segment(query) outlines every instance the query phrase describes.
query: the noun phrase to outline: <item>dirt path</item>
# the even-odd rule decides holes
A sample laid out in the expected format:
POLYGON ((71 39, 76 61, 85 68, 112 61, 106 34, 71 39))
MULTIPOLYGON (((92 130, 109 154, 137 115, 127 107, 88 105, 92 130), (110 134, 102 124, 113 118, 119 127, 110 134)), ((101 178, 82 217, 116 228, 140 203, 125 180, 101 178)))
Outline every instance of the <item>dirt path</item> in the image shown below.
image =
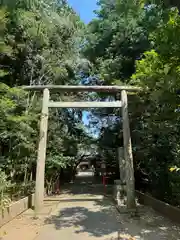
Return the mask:
POLYGON ((66 240, 94 240, 98 239, 109 240, 117 239, 124 234, 135 237, 131 239, 144 240, 159 240, 163 239, 180 240, 180 228, 157 214, 153 211, 147 208, 144 208, 139 217, 133 218, 126 214, 122 214, 118 213, 115 207, 110 200, 100 195, 84 194, 74 195, 76 196, 64 194, 60 199, 54 199, 55 204, 51 200, 51 214, 47 208, 44 212, 39 220, 33 220, 31 211, 30 210, 1 229, 0 233, 6 233, 0 239, 7 240, 61 240, 59 239, 66 240))
POLYGON ((70 239, 77 240, 92 240, 101 239, 105 240, 116 239, 124 234, 134 237, 134 239, 146 240, 154 240, 167 239, 176 240, 180 239, 180 228, 174 225, 169 221, 158 215, 154 211, 144 208, 139 217, 133 218, 126 214, 119 214, 113 204, 109 199, 105 199, 101 196, 97 197, 96 198, 84 195, 80 195, 75 198, 61 200, 57 209, 53 213, 45 222, 46 226, 45 227, 36 238, 36 240, 48 240, 50 239, 57 240, 61 239, 66 240, 70 239))
POLYGON ((105 198, 99 192, 98 188, 85 185, 80 185, 68 190, 58 197, 50 198, 51 202, 47 202, 39 220, 33 220, 32 210, 29 210, 18 218, 0 229, 0 234, 2 240, 72 240, 112 240, 125 239, 119 237, 126 233, 133 238, 128 239, 147 240, 161 240, 165 239, 169 240, 180 240, 180 227, 159 215, 152 210, 144 207, 141 209, 139 217, 133 218, 127 214, 120 214, 109 198, 105 198))

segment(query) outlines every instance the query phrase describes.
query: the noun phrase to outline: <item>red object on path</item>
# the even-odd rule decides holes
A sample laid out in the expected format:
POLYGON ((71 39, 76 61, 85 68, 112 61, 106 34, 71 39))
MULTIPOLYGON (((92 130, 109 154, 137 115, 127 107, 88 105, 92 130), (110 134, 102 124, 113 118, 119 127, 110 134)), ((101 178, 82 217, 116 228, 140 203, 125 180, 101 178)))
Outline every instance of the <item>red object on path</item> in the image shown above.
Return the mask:
POLYGON ((103 185, 106 185, 106 178, 104 174, 103 177, 103 185))
POLYGON ((60 193, 60 183, 59 179, 57 180, 55 186, 56 184, 55 189, 55 193, 59 195, 60 193))
POLYGON ((106 194, 106 177, 107 176, 103 175, 103 180, 104 190, 104 194, 106 194))

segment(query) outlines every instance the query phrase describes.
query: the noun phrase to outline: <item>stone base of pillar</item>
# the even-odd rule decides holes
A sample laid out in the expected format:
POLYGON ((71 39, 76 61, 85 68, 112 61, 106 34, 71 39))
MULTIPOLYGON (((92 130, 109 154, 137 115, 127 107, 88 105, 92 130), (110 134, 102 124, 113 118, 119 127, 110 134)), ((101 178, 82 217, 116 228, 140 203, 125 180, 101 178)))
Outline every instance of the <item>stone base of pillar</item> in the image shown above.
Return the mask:
POLYGON ((124 182, 123 184, 121 180, 115 180, 114 183, 114 188, 113 197, 117 205, 118 211, 121 213, 131 213, 132 215, 136 215, 137 213, 137 209, 127 209, 126 202, 127 204, 127 196, 126 189, 126 185, 124 182))
POLYGON ((115 180, 114 183, 114 199, 116 202, 118 206, 126 206, 126 184, 123 184, 121 180, 115 180))

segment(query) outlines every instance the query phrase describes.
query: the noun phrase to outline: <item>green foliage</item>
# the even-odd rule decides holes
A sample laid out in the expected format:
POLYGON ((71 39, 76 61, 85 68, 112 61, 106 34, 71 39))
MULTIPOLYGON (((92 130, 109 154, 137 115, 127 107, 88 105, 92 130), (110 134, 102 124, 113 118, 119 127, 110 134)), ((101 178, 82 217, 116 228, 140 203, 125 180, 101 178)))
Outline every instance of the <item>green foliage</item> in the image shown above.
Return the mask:
POLYGON ((10 198, 11 196, 11 200, 16 201, 27 196, 30 196, 33 192, 34 194, 35 186, 35 181, 28 181, 26 182, 15 182, 13 185, 12 183, 10 188, 9 186, 7 193, 10 198))
POLYGON ((35 144, 34 140, 31 136, 37 134, 33 128, 33 121, 37 122, 37 117, 31 113, 26 113, 27 99, 26 101, 27 94, 23 91, 19 89, 15 88, 10 88, 4 84, 0 84, 0 93, 1 91, 0 98, 0 124, 1 132, 0 136, 1 148, 2 159, 3 159, 3 155, 8 157, 8 159, 4 159, 4 161, 1 161, 1 167, 3 166, 4 169, 9 166, 13 169, 15 164, 20 166, 22 161, 28 158, 34 152, 35 144), (19 161, 15 163, 11 164, 14 159, 19 159, 19 161), (8 153, 11 152, 11 154, 8 153))
POLYGON ((139 97, 144 99, 144 106, 142 107, 140 128, 141 139, 146 147, 145 153, 148 159, 148 160, 145 164, 147 169, 149 169, 151 178, 156 177, 157 182, 154 187, 158 186, 162 189, 162 193, 158 188, 159 193, 155 192, 158 196, 172 203, 179 204, 180 202, 179 194, 175 193, 175 189, 178 189, 179 183, 179 176, 173 177, 168 170, 170 165, 179 165, 179 124, 179 115, 178 111, 179 101, 179 97, 178 92, 180 85, 179 65, 180 55, 179 49, 180 43, 177 37, 179 34, 179 28, 178 26, 180 19, 178 12, 174 9, 169 12, 169 19, 166 21, 159 24, 154 32, 150 36, 150 40, 153 41, 153 50, 144 53, 144 58, 136 63, 136 72, 132 77, 131 83, 141 86, 145 89, 146 95, 143 94, 139 97), (153 173, 153 168, 156 166, 157 171, 153 173))
POLYGON ((33 128, 37 125, 38 117, 34 112, 32 113, 31 111, 27 112, 27 93, 23 91, 18 88, 10 88, 6 85, 1 83, 0 86, 0 130, 1 128, 0 137, 0 166, 4 173, 6 177, 11 184, 8 188, 3 190, 3 195, 5 198, 4 203, 9 203, 8 199, 12 199, 29 195, 33 186, 30 182, 32 167, 34 163, 36 152, 34 150, 36 147, 37 128, 33 128))
POLYGON ((94 20, 89 24, 87 36, 87 43, 84 49, 84 53, 95 65, 94 73, 98 75, 100 79, 104 80, 108 84, 120 84, 119 79, 122 81, 126 81, 132 74, 135 70, 134 64, 136 59, 140 57, 142 53, 150 47, 150 43, 148 39, 149 33, 155 29, 159 21, 165 17, 165 13, 157 6, 153 6, 150 8, 144 8, 144 4, 138 1, 130 0, 125 2, 122 0, 112 2, 106 1, 99 1, 100 9, 97 13, 99 18, 94 20))
POLYGON ((7 179, 7 177, 5 173, 1 170, 0 171, 0 209, 4 209, 7 205, 8 206, 11 201, 7 194, 7 191, 11 184, 10 183, 7 179))
POLYGON ((75 68, 78 63, 77 48, 77 39, 83 27, 83 25, 73 11, 65 4, 58 1, 41 1, 40 3, 31 1, 31 3, 25 0, 23 1, 18 1, 13 5, 8 2, 4 1, 2 9, 0 13, 1 19, 1 35, 3 43, 2 47, 4 54, 0 61, 2 67, 1 70, 10 73, 7 77, 2 80, 13 86, 15 84, 22 85, 50 83, 63 84, 73 77, 75 68), (8 56, 10 52, 12 56, 8 56))
MULTIPOLYGON (((147 1, 155 4, 148 5, 146 1, 109 1, 103 0, 98 2, 100 8, 97 13, 98 18, 92 21, 88 26, 87 41, 83 50, 85 55, 94 65, 91 72, 92 76, 89 80, 90 84, 95 74, 96 81, 104 85, 115 84, 119 85, 130 84, 142 87, 143 91, 137 94, 129 95, 129 113, 131 124, 131 130, 134 160, 135 171, 147 173, 149 181, 147 190, 160 199, 176 205, 180 205, 179 184, 180 180, 179 175, 179 171, 170 173, 169 168, 180 165, 179 142, 180 121, 179 114, 179 101, 180 77, 179 73, 180 51, 179 33, 180 16, 176 8, 168 9, 173 4, 169 1, 165 9, 160 2, 154 1, 147 1)), ((120 114, 116 111, 110 112, 106 109, 92 112, 97 120, 97 127, 101 133, 99 141, 101 151, 108 146, 109 158, 113 161, 115 154, 112 149, 117 141, 122 147, 122 133, 116 134, 117 130, 115 126, 119 124, 119 118, 113 121, 109 114, 120 114), (110 117, 109 126, 104 126, 104 121, 110 117)), ((106 96, 102 96, 106 99, 113 99, 106 96)))
MULTIPOLYGON (((149 182, 149 190, 152 194, 161 199, 177 205, 180 205, 179 184, 179 169, 172 166, 180 166, 180 143, 179 139, 180 123, 179 107, 180 71, 180 45, 179 34, 180 17, 177 9, 167 7, 173 5, 170 0, 166 5, 159 2, 146 1, 122 0, 114 1, 100 0, 96 18, 86 28, 79 18, 68 5, 65 1, 40 1, 34 0, 10 1, 6 0, 2 2, 0 10, 0 82, 0 162, 2 185, 1 207, 4 208, 8 198, 22 196, 32 193, 34 188, 37 148, 41 103, 39 95, 35 93, 27 93, 17 87, 21 85, 44 84, 79 84, 79 77, 91 75, 85 82, 89 84, 113 85, 128 84, 137 85, 143 87, 143 92, 129 96, 130 103, 129 112, 131 123, 134 159, 135 169, 143 170, 148 174, 149 182), (81 59, 81 53, 86 59, 81 59), (83 34, 86 29, 85 37, 83 34)), ((82 157, 90 152, 92 140, 85 130, 82 123, 82 111, 58 109, 50 112, 47 154, 46 171, 46 185, 49 191, 60 176, 63 168, 72 173, 82 157)), ((98 144, 98 148, 91 148, 98 150, 101 156, 110 165, 116 164, 116 153, 115 148, 122 145, 122 132, 117 130, 121 128, 121 119, 113 117, 118 111, 103 109, 94 109, 90 123, 98 128, 99 138, 93 143, 98 144)), ((117 99, 118 96, 108 97, 104 94, 81 95, 77 94, 65 95, 50 94, 53 100, 74 100, 78 97, 90 100, 97 100, 101 98, 111 100, 117 99)))
POLYGON ((169 169, 171 172, 177 171, 175 172, 179 172, 180 170, 180 168, 179 168, 176 166, 172 167, 169 169))
POLYGON ((163 5, 161 6, 167 8, 172 7, 176 7, 180 9, 180 2, 177 0, 146 0, 145 2, 147 3, 158 4, 163 5))
MULTIPOLYGON (((12 1, 7 0, 1 1, 0 14, 0 53, 1 51, 0 61, 0 166, 13 186, 6 192, 11 199, 28 195, 34 191, 34 185, 36 168, 37 148, 39 136, 39 130, 41 103, 39 94, 25 92, 19 88, 20 85, 45 84, 76 84, 79 79, 76 79, 78 69, 81 65, 81 61, 79 51, 79 47, 82 36, 84 25, 78 17, 65 1, 57 0, 58 1, 16 0, 12 1)), ((81 149, 82 142, 89 138, 82 127, 81 111, 57 110, 51 112, 51 117, 49 120, 49 128, 46 171, 46 181, 54 181, 59 176, 62 168, 73 168, 78 159, 79 149, 81 149)), ((51 94, 52 99, 57 100, 64 97, 51 94)), ((73 94, 67 98, 73 98, 73 94)))

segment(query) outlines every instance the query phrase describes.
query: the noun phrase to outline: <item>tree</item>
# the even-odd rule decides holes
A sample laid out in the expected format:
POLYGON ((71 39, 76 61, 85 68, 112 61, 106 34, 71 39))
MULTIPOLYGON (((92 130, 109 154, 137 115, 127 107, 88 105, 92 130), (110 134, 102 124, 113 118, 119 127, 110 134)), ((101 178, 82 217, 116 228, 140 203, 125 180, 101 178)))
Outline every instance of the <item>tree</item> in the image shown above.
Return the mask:
MULTIPOLYGON (((158 194, 162 197, 170 201, 169 196, 172 196, 172 191, 174 191, 172 187, 171 177, 169 173, 169 165, 179 165, 178 155, 179 149, 178 131, 179 127, 179 114, 177 110, 178 106, 179 96, 177 92, 179 88, 179 50, 179 42, 176 38, 179 30, 178 28, 179 16, 177 10, 170 10, 168 21, 159 25, 154 33, 150 37, 154 44, 154 49, 145 53, 143 59, 137 62, 137 67, 136 74, 132 76, 132 82, 142 86, 146 91, 146 95, 141 95, 144 99, 145 105, 141 118, 142 120, 141 124, 142 129, 141 133, 144 139, 144 143, 147 147, 145 153, 149 160, 144 163, 149 172, 152 179, 156 178, 156 182, 160 188, 158 188, 158 194), (157 171, 155 172, 151 169, 156 166, 157 171)), ((155 184, 153 180, 151 184, 155 184)), ((176 202, 178 201, 176 197, 176 202)))
MULTIPOLYGON (((1 2, 0 17, 0 52, 1 50, 0 63, 1 68, 0 75, 0 111, 1 115, 0 120, 0 157, 1 161, 0 166, 7 176, 8 179, 13 185, 10 192, 14 196, 20 197, 29 194, 27 190, 33 191, 35 178, 36 158, 37 153, 36 149, 39 132, 39 122, 40 118, 41 102, 39 94, 25 92, 17 87, 22 85, 43 84, 63 84, 78 83, 77 75, 81 62, 80 54, 78 48, 80 44, 82 31, 84 30, 84 25, 78 17, 65 1, 38 1, 34 0, 10 1, 6 0, 1 2)), ((48 141, 47 161, 46 172, 46 179, 48 183, 55 180, 61 173, 61 170, 68 167, 73 169, 79 146, 88 137, 83 128, 81 128, 82 124, 81 111, 67 110, 52 110, 51 114, 48 141), (52 170, 55 172, 52 177, 52 170)), ((51 94, 52 99, 56 100, 65 98, 72 99, 77 96, 72 93, 69 97, 65 94, 51 94)))
POLYGON ((150 43, 148 37, 150 32, 155 29, 159 21, 164 17, 165 13, 157 6, 152 6, 148 8, 144 7, 144 4, 141 4, 137 1, 130 0, 125 2, 123 1, 110 1, 99 1, 100 10, 96 12, 98 18, 92 21, 88 26, 86 43, 83 50, 84 54, 94 65, 92 74, 97 76, 100 79, 104 81, 104 84, 121 84, 121 82, 128 82, 129 77, 135 72, 135 60, 141 57, 141 55, 145 50, 150 49, 150 43))
POLYGON ((180 4, 178 0, 150 0, 145 2, 148 2, 146 3, 157 4, 163 4, 161 5, 167 8, 172 7, 177 7, 179 9, 180 8, 180 4))
MULTIPOLYGON (((148 177, 148 188, 145 189, 160 199, 178 205, 179 203, 179 195, 177 194, 178 184, 178 174, 170 173, 169 168, 173 166, 179 166, 179 140, 178 136, 179 126, 179 45, 178 35, 179 15, 176 8, 169 9, 156 2, 153 4, 146 4, 141 1, 105 1, 99 1, 100 10, 97 13, 97 18, 90 23, 88 27, 87 41, 83 50, 84 54, 93 64, 89 83, 94 84, 94 79, 100 84, 104 85, 115 84, 129 84, 141 86, 143 88, 143 92, 129 96, 129 112, 131 123, 131 132, 133 144, 133 151, 136 174, 140 173, 148 177)), ((98 118, 98 123, 111 113, 106 110, 93 112, 98 118)), ((105 138, 105 142, 114 142, 116 137, 112 135, 105 138)), ((111 153, 112 160, 115 153, 111 153)), ((117 125, 117 121, 111 124, 117 125)), ((113 114, 119 114, 114 111, 113 114)), ((108 99, 106 95, 104 99, 108 99)))

